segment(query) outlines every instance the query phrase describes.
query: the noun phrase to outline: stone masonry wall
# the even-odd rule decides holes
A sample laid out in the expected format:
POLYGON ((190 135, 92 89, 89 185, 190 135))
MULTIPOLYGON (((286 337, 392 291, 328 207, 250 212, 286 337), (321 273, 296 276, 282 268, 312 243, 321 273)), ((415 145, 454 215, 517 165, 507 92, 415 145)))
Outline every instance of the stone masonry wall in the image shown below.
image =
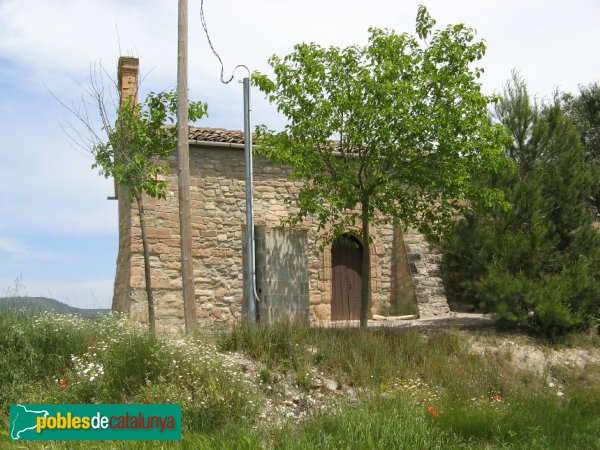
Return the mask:
MULTIPOLYGON (((243 149, 192 145, 190 151, 191 189, 194 271, 196 294, 196 313, 200 326, 212 327, 237 321, 241 318, 243 291, 242 234, 245 221, 244 158, 243 149)), ((179 227, 177 181, 174 172, 165 177, 169 184, 167 198, 163 200, 147 199, 145 208, 151 257, 157 328, 160 332, 183 333, 183 304, 180 271, 179 227)), ((297 194, 301 183, 288 180, 289 169, 275 165, 257 155, 254 160, 254 197, 255 225, 277 227, 293 210, 284 203, 284 197, 297 194)), ((132 210, 130 231, 120 223, 121 247, 130 235, 130 258, 119 255, 114 297, 123 308, 129 307, 131 317, 144 322, 148 321, 143 268, 142 247, 137 213, 132 210), (128 277, 129 284, 123 281, 128 277)), ((316 225, 307 220, 298 227, 308 232, 309 312, 311 320, 330 320, 331 284, 331 247, 327 246, 320 252, 316 225)), ((392 225, 374 227, 374 242, 371 247, 372 271, 371 314, 377 314, 384 305, 389 306, 391 297, 393 229, 392 225)), ((414 259, 416 287, 419 306, 423 305, 422 315, 427 315, 445 301, 442 285, 430 280, 436 257, 417 234, 411 233, 404 239, 407 251, 414 259)), ((177 163, 171 160, 171 168, 177 163)))
POLYGON ((414 285, 416 298, 419 310, 420 317, 424 318, 447 313, 450 311, 446 298, 443 283, 440 272, 441 254, 433 245, 428 242, 423 235, 413 230, 404 231, 404 244, 414 285))
MULTIPOLYGON (((115 182, 115 193, 118 199, 119 247, 117 259, 117 270, 114 285, 114 292, 112 304, 112 310, 126 313, 130 311, 131 291, 131 228, 132 224, 131 219, 131 205, 126 201, 127 197, 127 191, 124 187, 118 186, 115 182)), ((130 57, 120 57, 118 64, 118 72, 117 76, 120 102, 127 99, 137 101, 138 78, 139 72, 139 59, 130 57)))
POLYGON ((118 208, 119 234, 119 247, 117 259, 117 269, 114 285, 114 292, 112 306, 113 311, 126 313, 130 311, 130 294, 131 272, 131 235, 132 221, 131 206, 128 202, 120 200, 127 197, 127 192, 123 187, 117 186, 117 197, 119 200, 118 208))
POLYGON ((395 315, 401 315, 418 314, 417 298, 415 288, 415 283, 412 275, 404 241, 404 234, 401 226, 395 224, 394 229, 392 256, 392 283, 391 304, 390 312, 395 315))

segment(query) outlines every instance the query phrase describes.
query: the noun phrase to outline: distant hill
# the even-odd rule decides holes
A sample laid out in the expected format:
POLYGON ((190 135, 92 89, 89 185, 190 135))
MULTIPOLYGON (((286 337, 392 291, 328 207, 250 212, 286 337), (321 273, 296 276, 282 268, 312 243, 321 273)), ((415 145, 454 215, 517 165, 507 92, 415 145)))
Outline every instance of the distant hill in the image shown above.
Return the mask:
POLYGON ((62 314, 71 314, 85 316, 94 316, 98 314, 105 314, 110 312, 110 309, 86 309, 73 307, 56 300, 44 297, 0 297, 0 313, 10 309, 27 310, 33 313, 48 312, 52 312, 62 314))

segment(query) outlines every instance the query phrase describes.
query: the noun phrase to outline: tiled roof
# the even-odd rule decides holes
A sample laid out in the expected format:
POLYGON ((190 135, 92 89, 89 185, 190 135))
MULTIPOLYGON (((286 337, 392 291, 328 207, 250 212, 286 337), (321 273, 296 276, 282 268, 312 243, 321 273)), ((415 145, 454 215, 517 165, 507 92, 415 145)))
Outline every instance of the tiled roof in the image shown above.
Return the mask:
MULTIPOLYGON (((222 128, 198 127, 189 127, 189 139, 194 141, 215 142, 223 143, 244 144, 244 132, 239 130, 230 130, 222 128)), ((331 140, 329 144, 334 151, 339 147, 339 141, 331 140)), ((256 142, 256 134, 253 132, 253 142, 256 142)))
POLYGON ((189 127, 189 139, 197 141, 218 142, 227 143, 244 144, 244 135, 243 131, 237 130, 229 130, 221 128, 197 127, 189 127))

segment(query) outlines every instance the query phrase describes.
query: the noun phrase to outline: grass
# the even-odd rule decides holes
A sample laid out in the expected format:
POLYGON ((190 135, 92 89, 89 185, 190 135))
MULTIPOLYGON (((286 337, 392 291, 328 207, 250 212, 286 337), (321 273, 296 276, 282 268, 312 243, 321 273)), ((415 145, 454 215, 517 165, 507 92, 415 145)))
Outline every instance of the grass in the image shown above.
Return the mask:
POLYGON ((520 374, 513 369, 509 361, 470 354, 462 336, 451 330, 440 330, 426 334, 408 329, 357 330, 353 329, 309 329, 298 324, 282 323, 271 327, 237 328, 220 338, 220 349, 245 351, 274 370, 289 370, 301 379, 303 374, 315 367, 341 384, 368 389, 376 394, 358 407, 348 406, 338 413, 321 415, 301 427, 290 426, 274 437, 275 448, 451 448, 458 447, 481 448, 489 447, 540 448, 600 448, 600 367, 590 367, 586 375, 562 375, 566 388, 564 397, 556 397, 556 390, 550 390, 545 380, 530 373, 520 374), (439 413, 435 417, 427 408, 432 408, 439 413))
MULTIPOLYGON (((5 405, 12 403, 181 403, 183 413, 183 429, 187 432, 218 432, 232 423, 253 417, 260 399, 253 387, 244 381, 236 365, 209 343, 192 341, 184 344, 159 340, 134 323, 114 316, 93 320, 72 316, 49 315, 31 316, 24 313, 11 311, 0 315, 0 360, 3 366, 0 388, 0 398, 5 405)), ((1 428, 8 431, 8 418, 5 410, 0 417, 1 428)))
POLYGON ((365 330, 355 329, 311 329, 304 325, 283 322, 272 326, 243 327, 235 328, 218 339, 218 347, 224 351, 244 351, 256 359, 263 362, 272 370, 292 372, 299 377, 315 368, 334 377, 340 384, 373 388, 390 386, 399 380, 417 378, 450 387, 462 384, 467 375, 487 387, 491 383, 497 390, 499 382, 495 367, 483 365, 480 358, 470 354, 457 333, 446 330, 425 335, 414 330, 389 328, 365 330))
MULTIPOLYGON (((99 403, 122 402, 182 403, 184 425, 182 442, 45 442, 42 448, 229 448, 236 449, 373 448, 425 449, 446 448, 527 448, 539 449, 600 448, 600 367, 590 367, 584 372, 563 369, 555 374, 562 382, 564 395, 559 398, 542 377, 515 372, 507 361, 491 357, 480 357, 469 353, 465 339, 453 329, 425 333, 407 329, 314 329, 286 321, 273 326, 239 327, 221 333, 215 340, 200 336, 183 342, 169 342, 153 337, 132 322, 113 316, 94 320, 68 316, 33 316, 15 312, 0 313, 0 397, 3 403, 99 403), (258 385, 276 385, 284 376, 291 377, 299 389, 316 393, 315 380, 320 377, 333 380, 341 387, 359 392, 358 401, 337 400, 327 411, 316 413, 303 422, 288 421, 281 428, 262 422, 258 413, 270 393, 258 385), (251 385, 228 354, 234 351, 251 355, 260 369, 251 385)), ((0 446, 11 448, 41 448, 37 442, 8 442, 8 407, 0 415, 0 446)))
POLYGON ((600 336, 597 331, 599 331, 595 329, 587 333, 576 333, 572 332, 565 335, 552 342, 552 346, 555 348, 585 348, 600 347, 600 336))

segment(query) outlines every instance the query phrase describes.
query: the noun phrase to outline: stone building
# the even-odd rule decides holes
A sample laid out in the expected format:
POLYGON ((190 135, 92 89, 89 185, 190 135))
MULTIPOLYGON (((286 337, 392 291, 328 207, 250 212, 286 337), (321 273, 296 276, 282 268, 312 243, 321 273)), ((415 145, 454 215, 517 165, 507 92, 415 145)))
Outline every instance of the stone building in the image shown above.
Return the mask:
MULTIPOLYGON (((322 249, 315 223, 308 218, 295 229, 281 228, 281 221, 294 212, 284 201, 285 196, 297 194, 301 183, 288 180, 289 169, 258 156, 254 157, 254 216, 257 240, 257 286, 267 300, 262 306, 261 319, 271 315, 264 307, 290 311, 315 321, 358 319, 360 299, 360 270, 362 246, 356 237, 360 224, 322 249)), ((210 128, 190 128, 190 164, 196 316, 201 327, 238 321, 242 315, 244 283, 243 268, 245 213, 244 150, 242 132, 210 128)), ((419 233, 391 225, 372 227, 374 241, 371 247, 371 315, 398 313, 417 313, 422 317, 446 313, 448 308, 438 268, 440 257, 419 233)), ((166 177, 169 185, 166 200, 146 199, 147 233, 150 247, 157 330, 180 334, 184 329, 182 283, 180 272, 180 251, 177 179, 172 169, 166 177)), ((112 310, 129 313, 131 317, 144 322, 147 318, 141 235, 136 211, 121 188, 117 188, 119 215, 119 249, 112 310)), ((137 58, 122 58, 119 63, 119 84, 123 95, 133 92, 137 82, 137 58)), ((177 164, 174 155, 169 162, 173 168, 177 164)))

